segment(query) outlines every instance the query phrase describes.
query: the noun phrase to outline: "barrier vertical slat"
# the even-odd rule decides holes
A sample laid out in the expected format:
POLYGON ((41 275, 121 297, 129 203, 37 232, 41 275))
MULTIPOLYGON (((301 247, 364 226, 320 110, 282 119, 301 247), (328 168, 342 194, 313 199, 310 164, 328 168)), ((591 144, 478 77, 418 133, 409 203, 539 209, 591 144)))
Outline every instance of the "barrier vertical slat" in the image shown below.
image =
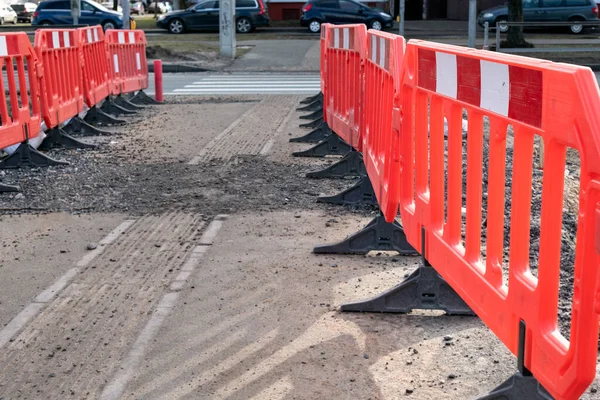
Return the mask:
POLYGON ((105 45, 104 33, 100 25, 78 29, 79 35, 83 75, 83 93, 85 101, 88 107, 92 107, 104 99, 109 95, 109 78, 107 52, 105 45))

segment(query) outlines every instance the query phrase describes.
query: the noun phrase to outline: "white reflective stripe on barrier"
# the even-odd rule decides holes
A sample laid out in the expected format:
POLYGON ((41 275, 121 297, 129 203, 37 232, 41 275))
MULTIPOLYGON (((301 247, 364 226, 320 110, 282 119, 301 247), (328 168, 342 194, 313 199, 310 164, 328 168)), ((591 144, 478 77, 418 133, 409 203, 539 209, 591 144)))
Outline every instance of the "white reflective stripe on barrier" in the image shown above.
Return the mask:
POLYGON ((386 42, 384 38, 380 38, 379 57, 379 66, 380 66, 385 69, 385 60, 386 50, 385 52, 386 46, 386 42))
POLYGON ((70 36, 68 31, 64 31, 63 33, 64 45, 66 48, 70 47, 70 36))
POLYGON ((53 48, 58 48, 62 47, 60 45, 59 32, 55 31, 53 32, 52 33, 52 42, 53 48))
POLYGON ((94 42, 98 42, 99 41, 98 32, 98 28, 94 28, 94 42))
POLYGON ((8 55, 6 37, 4 36, 0 36, 0 56, 6 56, 8 55))
POLYGON ((129 43, 131 44, 135 43, 135 37, 134 32, 128 32, 129 39, 129 43))
POLYGON ((339 48, 339 31, 338 29, 334 29, 334 48, 339 48))
POLYGON ((90 30, 87 30, 87 39, 88 43, 92 43, 92 34, 90 30))
POLYGON ((451 54, 436 52, 436 65, 441 67, 436 68, 436 79, 437 81, 436 92, 457 99, 457 89, 458 85, 457 70, 456 55, 451 54))
POLYGON ((118 32, 118 40, 119 44, 123 44, 125 43, 125 39, 124 32, 118 32))
POLYGON ((345 49, 349 49, 349 39, 350 37, 349 32, 349 28, 344 28, 343 31, 343 48, 345 49))
POLYGON ((115 73, 119 73, 119 69, 118 58, 117 54, 114 54, 113 57, 114 63, 114 67, 115 73))
POLYGON ((136 54, 136 59, 137 69, 140 70, 141 70, 141 67, 140 54, 138 51, 136 54))

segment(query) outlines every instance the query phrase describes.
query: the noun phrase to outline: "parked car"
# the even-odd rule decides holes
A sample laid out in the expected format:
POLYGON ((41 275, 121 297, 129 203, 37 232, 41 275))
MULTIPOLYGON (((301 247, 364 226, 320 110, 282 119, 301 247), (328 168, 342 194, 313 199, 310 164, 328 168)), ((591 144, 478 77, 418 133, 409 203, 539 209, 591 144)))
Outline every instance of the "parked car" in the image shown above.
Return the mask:
POLYGON ((37 4, 28 2, 27 3, 15 4, 11 4, 11 8, 16 12, 17 16, 17 22, 31 22, 34 13, 37 7, 37 4))
MULTIPOLYGON (((79 19, 79 24, 96 25, 101 25, 104 30, 109 29, 121 29, 123 26, 123 16, 121 13, 108 9, 100 4, 90 0, 81 0, 81 16, 79 19)), ((73 20, 71 15, 70 4, 70 0, 46 0, 39 4, 33 16, 32 25, 72 24, 73 20)))
POLYGON ((311 32, 316 33, 320 31, 322 23, 344 24, 349 23, 362 23, 366 24, 368 28, 379 30, 392 27, 393 23, 393 19, 389 14, 385 13, 380 10, 372 8, 353 0, 311 0, 302 7, 302 14, 300 20, 302 26, 307 27, 311 32))
MULTIPOLYGON (((109 10, 113 10, 114 12, 113 6, 114 8, 114 4, 112 0, 108 0, 101 3, 103 6, 109 10)), ((117 10, 120 13, 124 12, 123 11, 122 6, 119 4, 118 3, 117 10)))
MULTIPOLYGON (((192 6, 185 10, 172 12, 158 17, 157 24, 157 28, 168 29, 170 33, 178 34, 195 30, 219 30, 219 1, 212 0, 208 0, 192 6)), ((237 33, 248 33, 259 27, 268 26, 270 22, 267 8, 263 0, 236 0, 235 25, 237 33)))
POLYGON ((163 2, 150 2, 148 6, 148 13, 154 13, 156 8, 157 10, 158 8, 158 13, 163 14, 168 12, 168 5, 163 2))
MULTIPOLYGON (((571 33, 578 34, 583 32, 584 26, 577 22, 588 21, 598 21, 599 13, 599 7, 596 0, 523 0, 523 14, 525 22, 539 22, 542 24, 546 22, 574 22, 570 27, 571 33)), ((487 21, 490 26, 496 26, 497 23, 501 32, 507 32, 508 10, 507 6, 499 6, 482 11, 478 17, 478 24, 483 27, 487 21)))
POLYGON ((138 2, 134 2, 130 3, 130 12, 131 14, 144 15, 145 11, 145 8, 142 2, 140 1, 136 1, 138 2))
POLYGON ((17 14, 11 6, 5 5, 0 5, 0 25, 10 22, 13 24, 16 24, 18 20, 17 14))

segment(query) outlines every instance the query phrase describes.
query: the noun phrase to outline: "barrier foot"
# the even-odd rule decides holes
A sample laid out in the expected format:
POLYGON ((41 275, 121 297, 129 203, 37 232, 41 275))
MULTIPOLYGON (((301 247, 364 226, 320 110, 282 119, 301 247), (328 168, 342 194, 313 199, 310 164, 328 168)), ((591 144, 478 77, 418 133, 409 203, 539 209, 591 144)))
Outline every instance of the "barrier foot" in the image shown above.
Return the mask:
POLYGON ((162 103, 149 96, 143 91, 140 91, 132 97, 129 101, 135 104, 144 105, 149 105, 162 104, 162 103))
POLYGON ((56 160, 45 155, 29 145, 27 141, 20 144, 16 151, 14 153, 0 161, 0 169, 18 168, 23 166, 32 167, 43 167, 65 165, 69 165, 68 162, 56 160))
POLYGON ((322 117, 310 122, 302 124, 299 124, 299 127, 306 128, 315 128, 325 121, 324 120, 323 117, 322 117))
POLYGON ((364 176, 352 187, 336 195, 318 197, 317 202, 322 203, 326 203, 338 205, 368 205, 377 206, 378 204, 372 185, 368 177, 364 176))
MULTIPOLYGON (((443 310, 449 315, 475 315, 471 309, 439 274, 435 270, 423 256, 419 267, 410 276, 397 286, 371 299, 365 301, 341 305, 341 311, 394 313, 407 313, 415 309, 438 310, 443 310)), ((422 229, 422 247, 421 254, 425 254, 425 230, 422 229)))
POLYGON ((307 143, 317 143, 328 137, 332 132, 328 125, 324 121, 324 123, 320 125, 315 129, 307 134, 300 137, 292 138, 288 142, 307 143))
POLYGON ((129 110, 120 106, 113 101, 112 99, 108 98, 107 98, 101 107, 101 110, 105 112, 116 116, 129 115, 134 115, 138 113, 135 111, 129 110))
POLYGON ((133 103, 121 95, 118 95, 114 100, 115 104, 119 105, 125 109, 132 111, 140 110, 145 108, 145 106, 136 104, 133 103))
POLYGON ((360 254, 364 255, 374 250, 385 251, 394 251, 402 255, 417 255, 418 253, 408 242, 405 236, 402 226, 396 221, 390 223, 386 222, 385 217, 381 214, 371 221, 361 230, 351 235, 341 242, 331 245, 326 245, 318 246, 313 249, 313 253, 318 254, 360 254))
POLYGON ((323 109, 319 109, 307 115, 301 115, 299 119, 314 120, 322 118, 323 118, 323 109))
POLYGON ((526 399, 555 400, 537 380, 533 375, 524 365, 525 344, 526 334, 526 323, 521 319, 519 327, 518 358, 518 372, 500 385, 487 395, 479 398, 478 400, 517 400, 526 399))
POLYGON ((0 193, 9 192, 19 192, 20 190, 21 189, 17 186, 12 185, 8 185, 0 183, 0 193))
POLYGON ((341 160, 331 165, 324 169, 318 171, 308 172, 306 175, 307 178, 336 178, 340 179, 345 177, 360 176, 366 176, 367 174, 361 153, 357 151, 353 150, 345 155, 341 160))
POLYGON ((71 135, 75 134, 83 136, 93 136, 108 135, 112 135, 112 132, 100 129, 86 122, 82 119, 77 116, 76 115, 69 123, 62 128, 67 134, 71 135))
POLYGON ((330 134, 328 137, 314 146, 304 151, 296 152, 292 153, 293 156, 298 157, 324 157, 330 155, 339 155, 343 156, 352 150, 352 147, 341 139, 340 137, 334 134, 330 134))
POLYGON ((322 99, 323 95, 321 91, 317 94, 312 96, 309 96, 299 102, 302 104, 306 104, 311 103, 319 99, 322 99))
POLYGON ((126 123, 126 121, 122 119, 116 118, 111 115, 106 113, 100 109, 95 106, 90 108, 84 118, 84 121, 91 124, 112 125, 122 125, 126 123))
POLYGON ((320 109, 322 110, 323 108, 323 103, 321 99, 318 99, 313 102, 309 103, 304 106, 303 106, 296 108, 296 111, 316 111, 320 109))
POLYGON ((41 149, 46 150, 58 147, 68 149, 82 149, 87 148, 92 149, 97 147, 96 145, 85 143, 78 140, 69 135, 63 130, 60 128, 54 128, 47 131, 47 136, 42 143, 40 147, 41 149))

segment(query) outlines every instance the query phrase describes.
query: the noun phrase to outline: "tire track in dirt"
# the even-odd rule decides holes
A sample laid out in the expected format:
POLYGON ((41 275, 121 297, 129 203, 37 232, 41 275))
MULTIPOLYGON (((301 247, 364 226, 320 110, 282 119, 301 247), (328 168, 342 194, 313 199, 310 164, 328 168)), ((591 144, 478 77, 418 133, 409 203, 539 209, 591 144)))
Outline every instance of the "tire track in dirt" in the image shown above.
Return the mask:
POLYGON ((18 398, 97 398, 155 308, 158 301, 176 276, 200 237, 204 224, 200 215, 177 212, 140 218, 120 239, 111 245, 79 275, 5 348, 0 351, 0 397, 18 398))
POLYGON ((204 147, 199 154, 188 163, 193 165, 214 160, 228 162, 237 155, 259 155, 267 142, 273 138, 273 133, 278 131, 285 122, 288 115, 297 104, 301 96, 280 95, 276 96, 270 96, 264 99, 234 122, 204 147))

